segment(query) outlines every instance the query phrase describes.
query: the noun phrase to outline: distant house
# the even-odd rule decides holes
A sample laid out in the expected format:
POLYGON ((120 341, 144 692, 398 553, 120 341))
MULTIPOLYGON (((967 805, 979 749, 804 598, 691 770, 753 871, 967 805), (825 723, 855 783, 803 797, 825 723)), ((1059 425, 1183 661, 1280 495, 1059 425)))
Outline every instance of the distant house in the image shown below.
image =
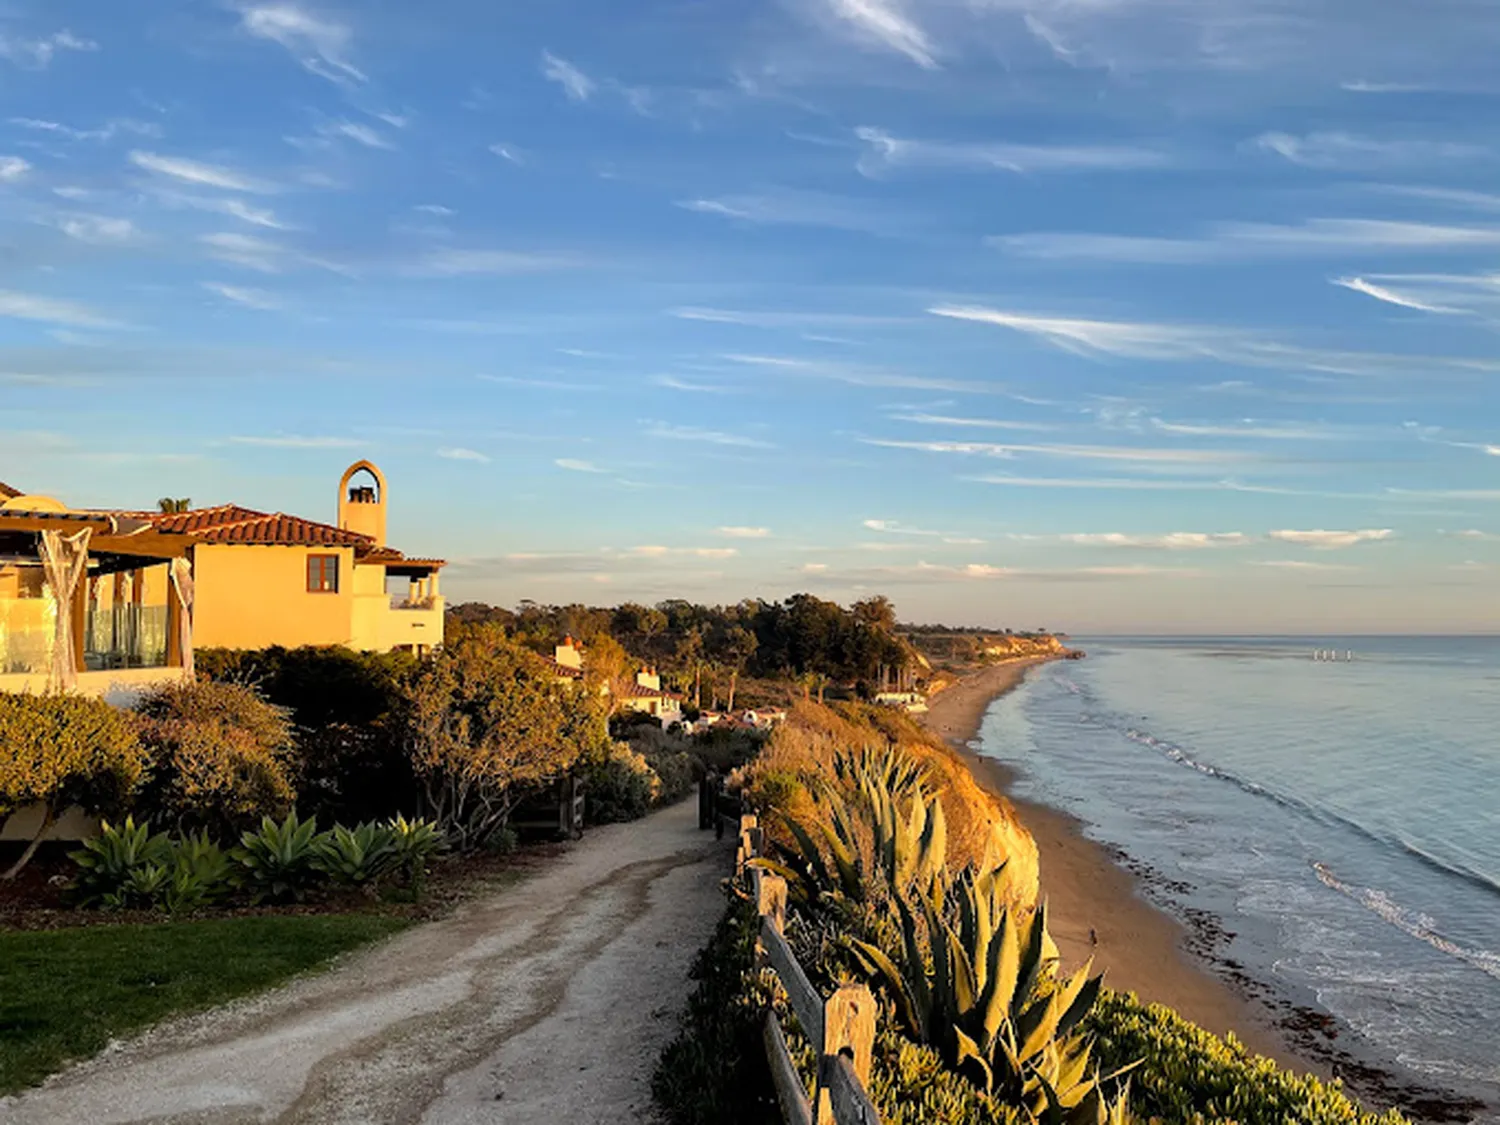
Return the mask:
POLYGON ((633 682, 622 692, 618 701, 619 708, 624 711, 648 714, 659 719, 664 727, 681 722, 683 697, 662 689, 659 673, 653 668, 647 668, 640 671, 633 682))
POLYGON ((915 691, 887 691, 877 693, 874 698, 874 702, 878 705, 896 708, 911 714, 925 713, 928 709, 926 698, 923 694, 915 691))
POLYGON ((753 709, 744 711, 740 718, 744 725, 759 730, 768 730, 786 720, 787 712, 783 709, 753 709))
POLYGON ((582 647, 570 636, 566 636, 561 644, 554 647, 554 656, 542 658, 549 667, 559 685, 570 685, 583 682, 584 676, 584 653, 582 647))

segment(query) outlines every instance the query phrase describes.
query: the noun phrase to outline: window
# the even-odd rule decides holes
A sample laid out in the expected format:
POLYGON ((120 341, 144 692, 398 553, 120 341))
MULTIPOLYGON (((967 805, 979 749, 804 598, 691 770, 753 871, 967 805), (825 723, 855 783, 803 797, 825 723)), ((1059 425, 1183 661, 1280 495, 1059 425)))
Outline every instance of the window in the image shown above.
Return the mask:
POLYGON ((308 592, 338 592, 338 564, 339 560, 337 555, 308 555, 307 588, 308 592))

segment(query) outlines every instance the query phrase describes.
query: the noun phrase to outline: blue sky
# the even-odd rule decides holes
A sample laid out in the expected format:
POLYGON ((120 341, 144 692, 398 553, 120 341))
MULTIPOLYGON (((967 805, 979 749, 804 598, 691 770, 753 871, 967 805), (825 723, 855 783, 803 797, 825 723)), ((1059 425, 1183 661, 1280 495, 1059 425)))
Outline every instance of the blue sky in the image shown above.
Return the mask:
POLYGON ((449 596, 509 602, 889 593, 908 618, 1092 630, 1500 630, 1500 178, 1500 12, 1482 0, 639 0, 550 0, 545 4, 9 0, 0 7, 0 246, 0 479, 80 505, 145 506, 168 494, 331 518, 341 468, 368 455, 390 475, 394 544, 451 559, 449 596))

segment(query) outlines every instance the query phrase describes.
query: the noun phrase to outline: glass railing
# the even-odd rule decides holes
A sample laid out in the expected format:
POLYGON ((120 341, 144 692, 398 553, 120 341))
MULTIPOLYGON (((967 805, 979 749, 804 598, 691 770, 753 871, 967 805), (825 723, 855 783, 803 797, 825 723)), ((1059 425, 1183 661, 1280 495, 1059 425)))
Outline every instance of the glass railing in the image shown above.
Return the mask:
POLYGON ((51 598, 17 598, 17 600, 0 600, 0 675, 44 675, 52 667, 52 639, 57 631, 57 607, 51 598))
POLYGON ((145 606, 126 604, 106 607, 91 607, 87 613, 84 638, 84 668, 89 671, 167 666, 168 632, 168 611, 166 606, 145 606))

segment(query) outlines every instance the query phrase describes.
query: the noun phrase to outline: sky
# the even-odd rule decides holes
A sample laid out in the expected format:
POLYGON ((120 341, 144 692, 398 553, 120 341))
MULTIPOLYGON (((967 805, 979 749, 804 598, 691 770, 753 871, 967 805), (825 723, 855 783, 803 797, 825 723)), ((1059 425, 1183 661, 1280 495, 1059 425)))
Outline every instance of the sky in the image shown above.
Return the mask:
POLYGON ((342 468, 368 456, 388 474, 392 545, 445 559, 449 599, 558 602, 889 594, 906 620, 1094 632, 1500 631, 1500 16, 1492 0, 642 0, 277 2, 0 0, 0 480, 80 506, 142 507, 168 495, 331 519, 342 468))

